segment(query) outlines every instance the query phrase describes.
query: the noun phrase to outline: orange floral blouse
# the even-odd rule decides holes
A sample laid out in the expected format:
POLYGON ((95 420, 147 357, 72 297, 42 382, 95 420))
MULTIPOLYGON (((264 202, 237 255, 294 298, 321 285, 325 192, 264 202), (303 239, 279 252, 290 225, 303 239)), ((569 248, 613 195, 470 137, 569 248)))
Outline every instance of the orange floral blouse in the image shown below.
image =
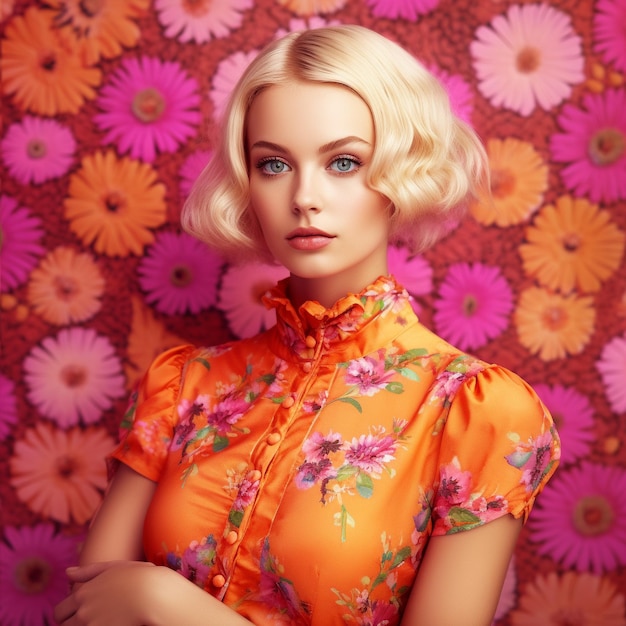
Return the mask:
POLYGON ((526 519, 537 494, 555 470, 561 450, 552 419, 532 389, 514 373, 456 350, 417 322, 406 291, 391 278, 383 276, 360 294, 345 297, 328 310, 316 302, 307 302, 297 312, 286 297, 286 280, 266 297, 266 305, 276 308, 277 325, 256 337, 213 347, 182 346, 159 355, 145 376, 127 415, 127 433, 112 457, 159 484, 145 520, 144 545, 147 560, 171 567, 258 625, 273 624, 398 624, 429 536, 467 531, 508 513, 526 519))

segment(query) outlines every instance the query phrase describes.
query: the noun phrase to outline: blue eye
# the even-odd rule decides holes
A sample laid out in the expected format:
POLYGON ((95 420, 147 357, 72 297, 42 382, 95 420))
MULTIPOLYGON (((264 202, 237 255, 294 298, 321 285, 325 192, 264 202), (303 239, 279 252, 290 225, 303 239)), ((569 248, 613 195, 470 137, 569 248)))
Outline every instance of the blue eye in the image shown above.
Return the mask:
POLYGON ((331 169, 337 172, 342 173, 347 173, 356 170, 361 164, 358 160, 352 157, 337 157, 331 164, 331 169))
POLYGON ((268 159, 260 162, 257 166, 264 174, 269 175, 275 175, 280 174, 288 170, 289 166, 284 162, 278 159, 268 159))

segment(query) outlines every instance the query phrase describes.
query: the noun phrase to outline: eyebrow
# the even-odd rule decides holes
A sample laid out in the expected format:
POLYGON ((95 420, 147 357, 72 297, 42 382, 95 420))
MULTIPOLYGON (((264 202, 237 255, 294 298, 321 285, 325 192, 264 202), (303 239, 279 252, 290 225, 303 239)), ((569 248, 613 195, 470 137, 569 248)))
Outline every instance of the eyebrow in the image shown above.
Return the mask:
MULTIPOLYGON (((318 151, 319 154, 324 154, 352 143, 362 143, 369 146, 371 144, 358 136, 348 136, 327 143, 321 146, 318 151)), ((259 148, 265 148, 281 152, 287 152, 287 150, 278 144, 266 141, 258 141, 253 144, 250 149, 259 148)))

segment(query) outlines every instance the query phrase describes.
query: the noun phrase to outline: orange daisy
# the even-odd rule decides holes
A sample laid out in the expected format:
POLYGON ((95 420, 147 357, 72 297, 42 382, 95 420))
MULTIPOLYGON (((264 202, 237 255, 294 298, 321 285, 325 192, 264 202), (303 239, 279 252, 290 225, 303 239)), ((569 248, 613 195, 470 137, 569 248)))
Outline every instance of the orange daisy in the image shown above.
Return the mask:
POLYGON ((514 316, 520 342, 525 347, 545 361, 563 358, 568 354, 579 354, 588 342, 594 329, 595 318, 596 314, 592 298, 588 296, 579 297, 574 294, 564 295, 556 294, 540 287, 530 287, 522 292, 514 316))
POLYGON ((100 152, 87 156, 82 160, 80 169, 70 177, 68 195, 64 201, 66 218, 70 221, 70 229, 87 245, 93 244, 96 252, 112 256, 141 255, 145 246, 153 242, 154 234, 150 229, 159 227, 166 222, 165 185, 157 180, 157 173, 150 165, 128 158, 118 158, 112 150, 105 153, 100 152))
POLYGON ((307 16, 320 15, 332 13, 342 8, 345 4, 347 0, 279 0, 279 3, 294 13, 299 16, 307 16))
POLYGON ((470 207, 471 213, 478 222, 485 225, 495 224, 500 227, 506 227, 526 221, 540 205, 548 185, 548 167, 531 143, 509 137, 505 139, 490 139, 486 146, 488 154, 491 174, 491 190, 492 198, 476 201, 470 207))
POLYGON ((156 319, 151 309, 144 305, 143 300, 137 297, 132 298, 132 316, 131 329, 128 340, 127 353, 128 358, 125 370, 128 389, 132 389, 145 372, 156 356, 165 350, 188 342, 168 330, 162 322, 156 319))
POLYGON ((101 83, 101 73, 99 69, 85 66, 75 52, 77 44, 75 36, 69 32, 62 36, 53 25, 53 12, 30 6, 23 15, 13 17, 6 27, 5 36, 1 43, 0 70, 2 77, 3 92, 13 96, 18 107, 40 115, 53 116, 63 113, 77 113, 85 101, 94 98, 96 94, 95 87, 101 83))
POLYGON ((520 246, 523 268, 528 275, 537 279, 539 283, 552 289, 567 293, 576 288, 583 292, 595 292, 599 290, 603 281, 609 278, 619 267, 623 256, 625 235, 611 220, 610 213, 585 199, 563 196, 553 205, 546 205, 536 217, 533 225, 526 228, 526 238, 528 242, 520 246))
POLYGON ((102 428, 72 428, 65 432, 47 422, 41 421, 26 431, 22 439, 16 441, 13 455, 10 459, 10 483, 15 490, 18 498, 37 514, 64 523, 74 522, 82 525, 91 518, 99 504, 107 482, 107 472, 105 458, 113 449, 115 442, 102 428))
POLYGON ((29 282, 27 296, 33 310, 49 323, 59 325, 65 325, 87 320, 94 316, 101 308, 101 299, 105 286, 105 281, 91 255, 84 253, 79 253, 68 247, 58 247, 48 253, 36 269, 32 271, 29 282))
POLYGON ((135 47, 140 37, 140 30, 134 19, 143 16, 149 7, 149 0, 108 0, 104 3, 100 0, 48 0, 47 4, 55 9, 55 23, 64 31, 75 33, 79 43, 79 48, 87 64, 94 64, 101 58, 111 58, 121 55, 123 47, 130 48, 135 47))
POLYGON ((593 626, 626 626, 624 596, 609 579, 590 574, 568 571, 561 576, 552 571, 545 576, 541 576, 525 587, 520 597, 519 605, 510 615, 511 626, 560 626, 566 624, 577 624, 593 626))

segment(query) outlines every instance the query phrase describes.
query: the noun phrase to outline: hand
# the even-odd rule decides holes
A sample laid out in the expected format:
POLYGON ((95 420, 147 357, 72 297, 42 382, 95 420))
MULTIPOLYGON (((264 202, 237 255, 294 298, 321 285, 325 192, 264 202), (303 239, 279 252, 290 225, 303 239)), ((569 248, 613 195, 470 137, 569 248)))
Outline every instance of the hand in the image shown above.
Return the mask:
POLYGON ((158 580, 165 568, 156 567, 151 563, 132 561, 96 562, 85 566, 68 568, 67 575, 74 588, 69 596, 56 606, 54 613, 57 623, 66 626, 135 626, 141 626, 147 622, 146 615, 153 608, 150 603, 155 596, 152 592, 158 587, 158 580))

